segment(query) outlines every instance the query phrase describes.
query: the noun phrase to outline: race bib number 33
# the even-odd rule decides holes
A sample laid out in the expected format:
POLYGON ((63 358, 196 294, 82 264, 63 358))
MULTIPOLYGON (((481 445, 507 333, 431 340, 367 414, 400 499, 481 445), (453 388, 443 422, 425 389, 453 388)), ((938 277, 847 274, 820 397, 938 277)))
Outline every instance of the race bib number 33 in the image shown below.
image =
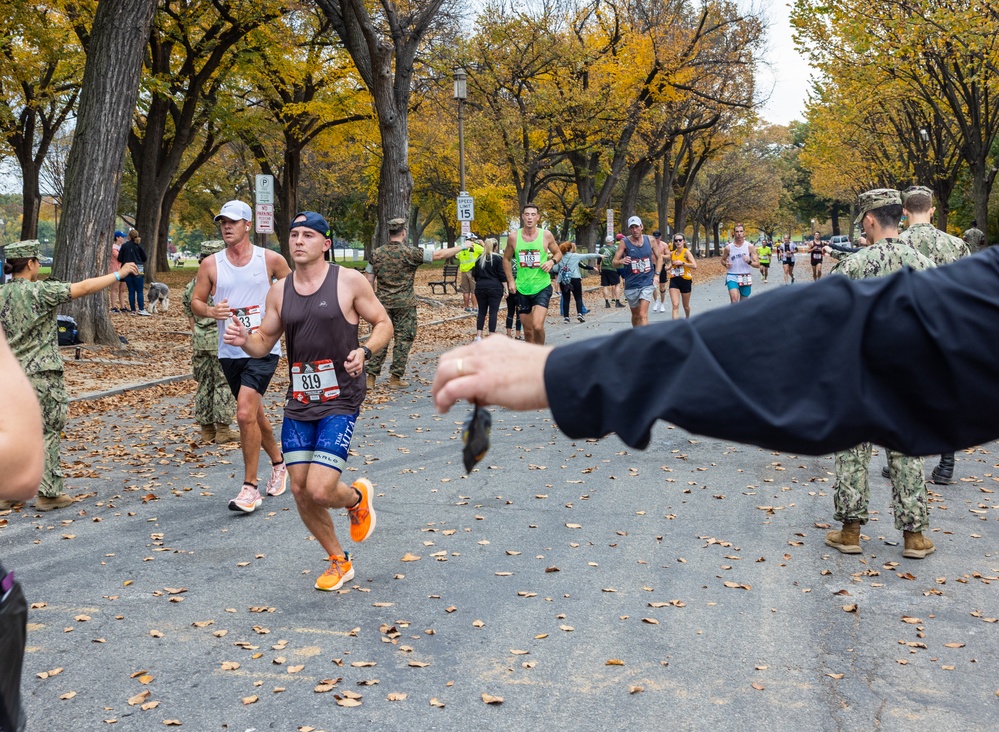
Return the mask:
POLYGON ((335 399, 339 396, 340 390, 332 360, 322 360, 303 363, 299 362, 292 364, 291 370, 292 392, 293 399, 304 404, 317 403, 324 403, 335 399))
POLYGON ((231 313, 245 326, 250 333, 254 332, 261 326, 261 314, 259 305, 248 306, 248 307, 231 309, 231 313))

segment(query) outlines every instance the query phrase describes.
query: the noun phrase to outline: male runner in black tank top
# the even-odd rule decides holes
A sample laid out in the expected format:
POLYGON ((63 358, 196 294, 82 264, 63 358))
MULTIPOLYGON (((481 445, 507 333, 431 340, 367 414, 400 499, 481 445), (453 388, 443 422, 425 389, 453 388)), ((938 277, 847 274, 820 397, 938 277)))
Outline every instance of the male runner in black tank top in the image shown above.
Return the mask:
POLYGON ((324 254, 331 245, 327 221, 316 212, 299 213, 291 223, 289 246, 296 267, 294 273, 274 284, 268 293, 264 317, 258 329, 251 334, 235 316, 226 327, 224 343, 237 346, 255 358, 267 353, 285 332, 291 381, 281 436, 293 493, 302 520, 327 553, 330 566, 315 583, 316 590, 333 591, 355 576, 350 558, 337 539, 329 509, 347 508, 352 541, 361 542, 368 538, 375 528, 372 483, 363 477, 349 486, 341 479, 356 418, 365 395, 364 363, 373 351, 384 349, 392 334, 392 324, 370 285, 361 272, 325 263, 324 254), (366 346, 359 346, 357 336, 360 317, 373 326, 366 346))

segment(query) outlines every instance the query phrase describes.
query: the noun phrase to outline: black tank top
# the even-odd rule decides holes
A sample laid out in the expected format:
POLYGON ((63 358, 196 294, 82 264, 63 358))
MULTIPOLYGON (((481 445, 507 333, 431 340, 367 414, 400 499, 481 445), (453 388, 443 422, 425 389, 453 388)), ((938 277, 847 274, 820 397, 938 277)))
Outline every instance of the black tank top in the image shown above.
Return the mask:
POLYGON ((356 377, 348 375, 342 363, 358 345, 358 324, 349 323, 342 314, 337 297, 339 266, 331 263, 326 277, 315 293, 304 297, 295 291, 293 273, 288 276, 285 282, 281 317, 285 330, 291 384, 287 393, 286 417, 302 421, 317 421, 332 414, 354 414, 358 412, 366 393, 364 370, 356 377))

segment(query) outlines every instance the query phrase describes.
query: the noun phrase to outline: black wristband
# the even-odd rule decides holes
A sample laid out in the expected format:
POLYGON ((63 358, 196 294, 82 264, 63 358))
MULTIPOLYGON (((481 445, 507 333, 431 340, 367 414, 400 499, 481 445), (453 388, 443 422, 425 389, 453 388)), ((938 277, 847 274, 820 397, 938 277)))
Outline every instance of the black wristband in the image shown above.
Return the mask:
POLYGON ((369 361, 372 356, 372 351, 367 347, 361 344, 360 348, 365 354, 365 359, 369 361))

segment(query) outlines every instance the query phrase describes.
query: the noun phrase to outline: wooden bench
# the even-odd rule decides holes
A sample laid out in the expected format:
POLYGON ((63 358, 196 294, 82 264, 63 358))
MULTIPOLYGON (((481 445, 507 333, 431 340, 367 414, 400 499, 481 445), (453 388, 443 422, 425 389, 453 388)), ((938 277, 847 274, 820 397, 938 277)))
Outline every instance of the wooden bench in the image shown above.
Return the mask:
POLYGON ((459 290, 457 281, 459 269, 459 265, 444 265, 442 272, 442 279, 438 281, 432 281, 428 283, 431 289, 432 294, 436 294, 436 287, 442 287, 442 293, 446 295, 448 286, 452 287, 456 294, 459 290))

